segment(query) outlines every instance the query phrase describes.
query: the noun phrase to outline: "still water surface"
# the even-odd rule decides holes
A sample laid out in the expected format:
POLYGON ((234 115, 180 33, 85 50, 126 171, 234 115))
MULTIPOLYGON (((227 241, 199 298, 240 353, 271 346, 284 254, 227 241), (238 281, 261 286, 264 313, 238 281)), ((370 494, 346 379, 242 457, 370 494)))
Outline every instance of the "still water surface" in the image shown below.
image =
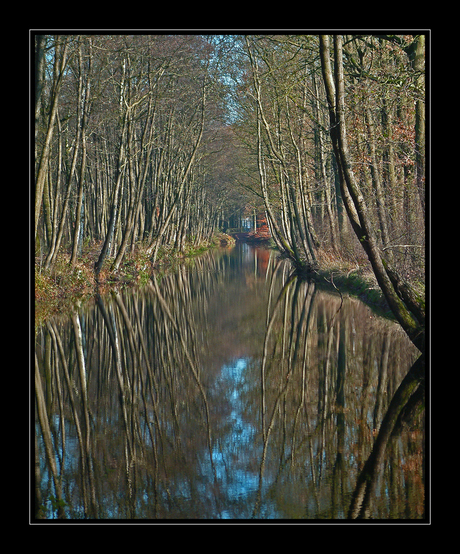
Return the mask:
MULTIPOLYGON (((378 317, 359 300, 336 296, 292 277, 289 264, 271 251, 242 244, 233 249, 213 251, 170 274, 152 279, 145 287, 105 295, 75 309, 74 313, 49 320, 36 334, 35 484, 37 517, 81 519, 345 519, 359 471, 365 463, 391 397, 418 354, 397 324, 378 317)), ((423 466, 424 444, 423 421, 391 439, 373 491, 370 516, 377 519, 417 519, 423 517, 424 503, 423 466)))

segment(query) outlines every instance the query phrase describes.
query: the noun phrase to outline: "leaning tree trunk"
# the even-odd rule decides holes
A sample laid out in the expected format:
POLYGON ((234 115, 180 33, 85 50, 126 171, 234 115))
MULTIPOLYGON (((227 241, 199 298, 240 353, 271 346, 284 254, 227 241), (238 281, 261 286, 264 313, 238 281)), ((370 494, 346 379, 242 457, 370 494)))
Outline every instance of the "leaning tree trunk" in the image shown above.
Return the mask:
MULTIPOLYGON (((329 36, 320 34, 320 51, 323 77, 326 90, 330 119, 330 134, 339 171, 342 196, 352 227, 368 257, 377 280, 390 308, 398 321, 413 343, 424 353, 425 341, 424 320, 420 321, 407 302, 407 295, 402 294, 401 287, 397 287, 387 271, 388 261, 384 259, 378 247, 370 217, 368 213, 367 206, 352 169, 351 159, 348 148, 347 135, 345 119, 345 103, 342 46, 342 38, 339 34, 334 36, 334 54, 335 70, 333 75, 330 59, 329 36)), ((424 311, 421 306, 416 311, 419 317, 424 311)), ((403 288, 410 290, 410 285, 404 282, 403 288)))

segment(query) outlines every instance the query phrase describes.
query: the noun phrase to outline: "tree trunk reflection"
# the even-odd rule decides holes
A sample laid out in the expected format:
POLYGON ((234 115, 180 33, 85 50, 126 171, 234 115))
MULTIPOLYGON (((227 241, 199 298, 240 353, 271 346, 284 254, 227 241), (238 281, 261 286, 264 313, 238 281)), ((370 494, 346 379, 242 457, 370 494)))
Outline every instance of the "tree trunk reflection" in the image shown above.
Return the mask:
POLYGON ((246 248, 211 254, 195 259, 193 268, 180 267, 175 273, 156 278, 140 289, 100 296, 66 317, 52 319, 36 333, 36 516, 49 518, 144 519, 282 518, 339 519, 360 517, 417 519, 423 517, 423 420, 417 410, 424 388, 419 385, 417 352, 397 325, 377 317, 358 300, 331 295, 291 274, 285 262, 268 253, 246 248), (411 383, 402 378, 414 363, 411 383), (403 422, 415 423, 410 430, 403 422))

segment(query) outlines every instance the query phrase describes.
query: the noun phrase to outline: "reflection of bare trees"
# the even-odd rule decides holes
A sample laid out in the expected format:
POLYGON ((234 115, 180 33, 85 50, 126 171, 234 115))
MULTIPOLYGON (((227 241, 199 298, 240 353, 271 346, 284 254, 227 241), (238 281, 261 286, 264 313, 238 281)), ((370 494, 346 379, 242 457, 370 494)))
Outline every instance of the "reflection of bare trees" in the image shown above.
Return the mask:
POLYGON ((424 393, 424 384, 425 364, 423 354, 413 365, 396 391, 389 405, 382 422, 371 452, 358 477, 349 511, 349 518, 371 518, 371 507, 372 497, 375 493, 377 485, 378 472, 384 460, 387 445, 392 434, 404 418, 404 412, 411 409, 411 405, 415 406, 423 401, 424 393))
MULTIPOLYGON (((352 493, 362 474, 370 469, 367 461, 391 411, 391 399, 417 354, 398 327, 375 317, 360 302, 346 298, 338 311, 341 300, 291 276, 287 265, 277 259, 264 274, 241 268, 239 260, 227 255, 197 259, 193 270, 182 268, 135 291, 96 298, 95 303, 75 311, 70 320, 52 319, 37 333, 35 373, 36 391, 36 512, 38 517, 103 518, 201 518, 230 517, 347 518, 352 493), (245 355, 237 383, 221 376, 222 360, 229 359, 232 343, 237 341, 234 326, 242 336, 235 356, 245 355), (231 405, 238 408, 238 429, 229 417, 231 405), (238 286, 244 289, 235 306, 238 286), (240 485, 243 474, 251 486, 240 485), (222 320, 230 315, 234 324, 222 320)), ((423 442, 418 429, 402 432, 398 441, 385 440, 385 456, 378 456, 369 493, 374 503, 364 502, 371 517, 419 517, 424 495, 418 479, 423 442)))
MULTIPOLYGON (((72 315, 70 327, 51 320, 42 331, 37 349, 36 378, 36 396, 39 430, 37 439, 40 456, 46 455, 46 463, 37 465, 37 499, 41 512, 60 505, 59 516, 82 517, 161 517, 166 507, 163 496, 175 503, 170 484, 175 473, 190 481, 204 445, 210 462, 211 435, 208 400, 203 386, 196 333, 204 325, 203 309, 219 275, 217 260, 213 272, 207 260, 206 270, 193 272, 201 281, 192 290, 193 280, 183 269, 162 279, 161 287, 153 280, 141 292, 127 294, 115 293, 110 297, 97 297, 95 306, 72 315), (62 490, 62 481, 72 484, 72 489, 62 490)), ((205 264, 204 260, 196 260, 196 265, 205 264)))
POLYGON ((375 318, 369 310, 357 301, 346 299, 342 306, 340 298, 319 292, 313 283, 302 282, 290 276, 285 276, 277 299, 269 309, 268 322, 261 365, 261 420, 263 449, 259 469, 259 487, 252 517, 261 517, 273 510, 279 510, 285 517, 332 518, 356 517, 351 511, 348 517, 350 497, 357 480, 367 474, 366 517, 421 517, 423 508, 423 488, 414 494, 411 507, 406 504, 407 473, 403 475, 399 468, 414 446, 405 439, 401 440, 402 448, 390 450, 385 459, 385 449, 396 418, 408 397, 398 384, 416 354, 398 328, 388 322, 375 318), (378 471, 384 465, 384 477, 378 481, 378 471), (297 487, 285 488, 293 479, 297 487), (371 463, 366 459, 372 450, 371 463), (288 501, 286 490, 292 490, 288 501), (373 479, 368 478, 371 466, 373 479), (372 449, 375 436, 377 446, 372 449), (390 499, 386 492, 391 487, 390 499))

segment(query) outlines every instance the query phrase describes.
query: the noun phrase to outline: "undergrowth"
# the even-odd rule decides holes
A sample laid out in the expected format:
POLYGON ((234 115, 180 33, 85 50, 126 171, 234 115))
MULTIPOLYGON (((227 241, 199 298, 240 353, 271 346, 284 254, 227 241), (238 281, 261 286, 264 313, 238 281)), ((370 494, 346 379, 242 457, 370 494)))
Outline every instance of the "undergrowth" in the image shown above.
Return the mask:
POLYGON ((60 254, 51 270, 44 270, 36 260, 34 271, 35 297, 35 320, 36 324, 41 322, 51 315, 67 307, 76 300, 92 296, 96 286, 93 269, 85 260, 79 260, 74 267, 69 266, 70 256, 66 254, 60 254))

